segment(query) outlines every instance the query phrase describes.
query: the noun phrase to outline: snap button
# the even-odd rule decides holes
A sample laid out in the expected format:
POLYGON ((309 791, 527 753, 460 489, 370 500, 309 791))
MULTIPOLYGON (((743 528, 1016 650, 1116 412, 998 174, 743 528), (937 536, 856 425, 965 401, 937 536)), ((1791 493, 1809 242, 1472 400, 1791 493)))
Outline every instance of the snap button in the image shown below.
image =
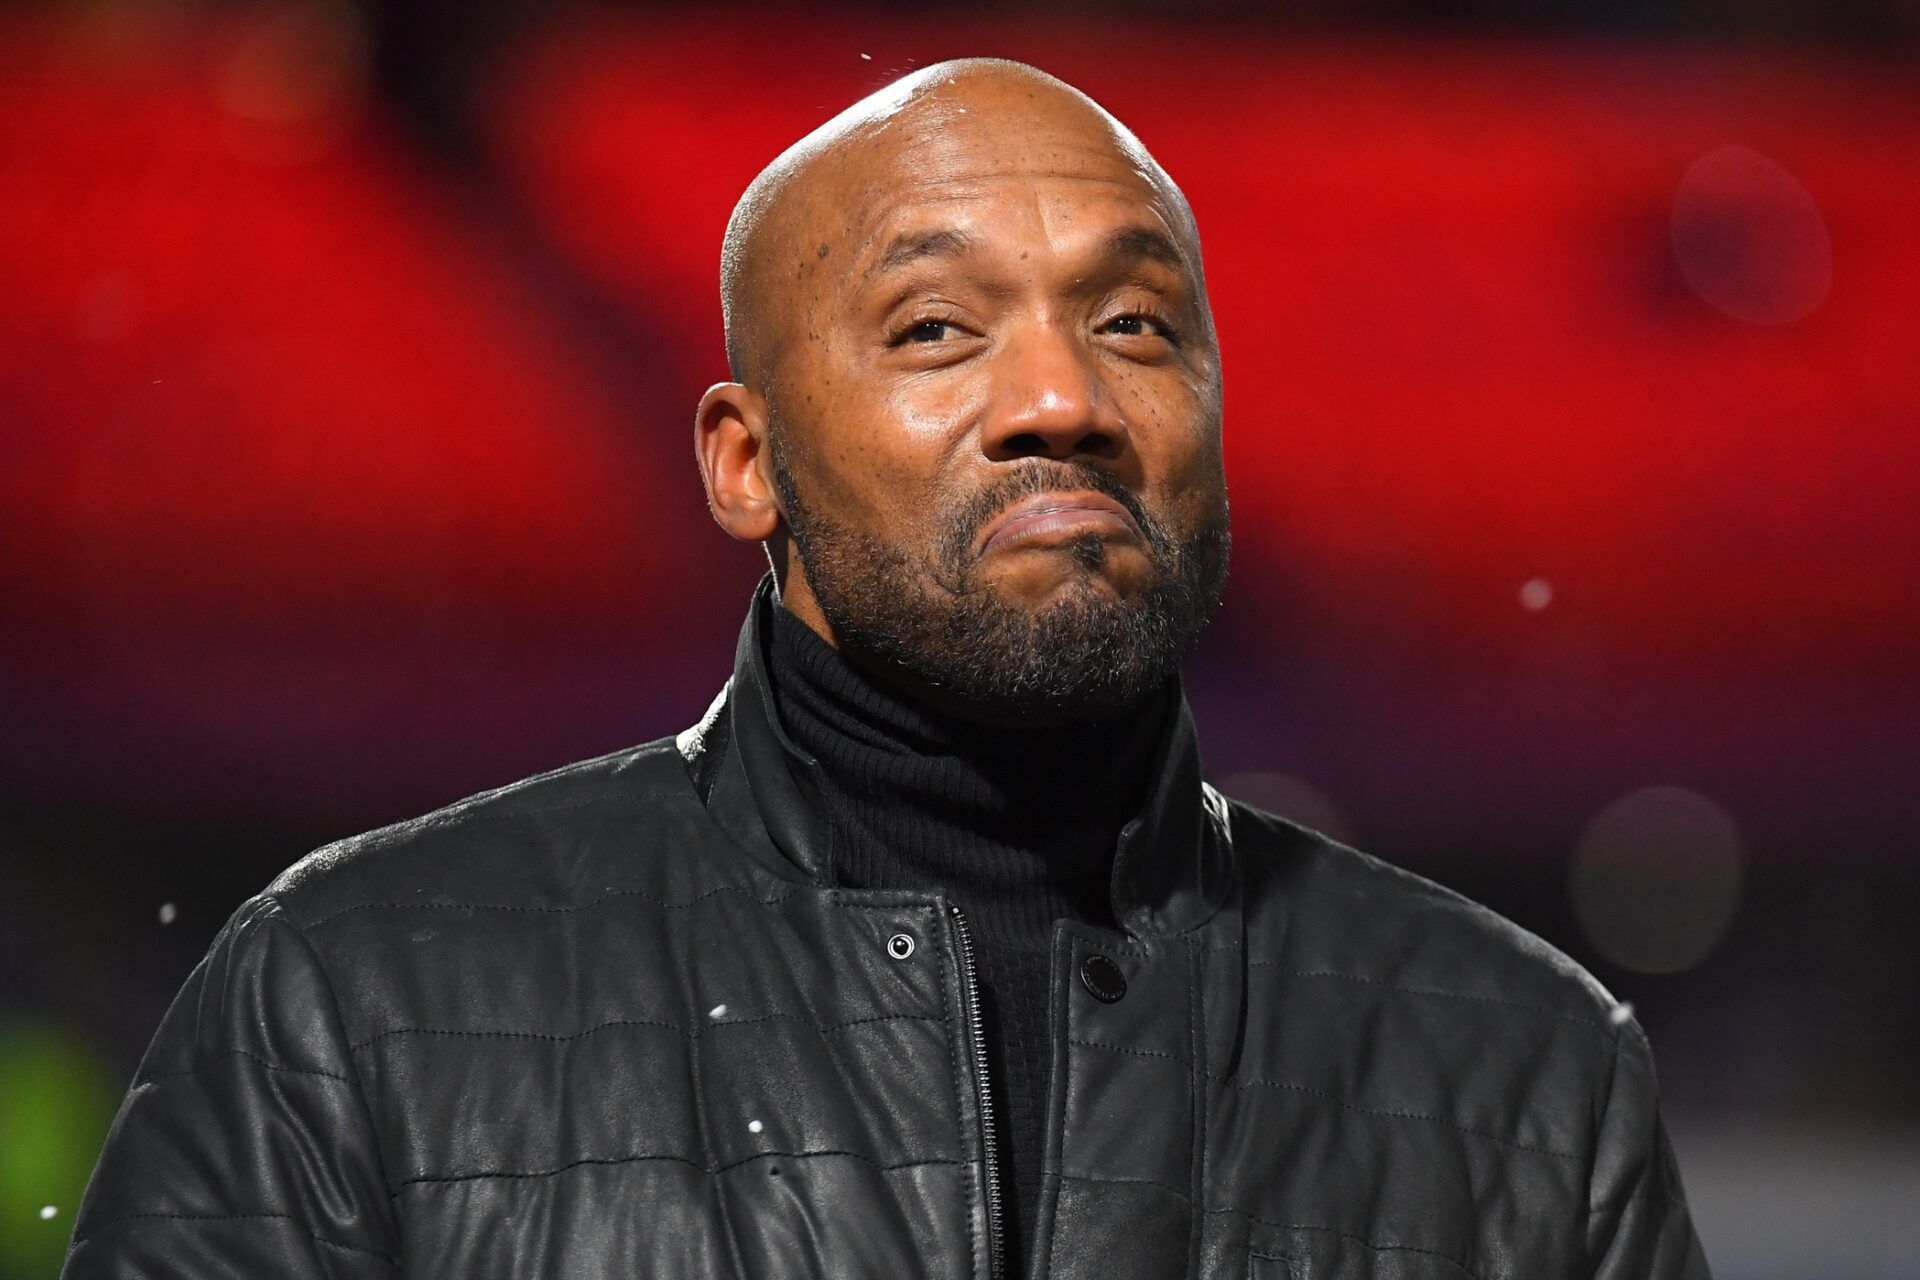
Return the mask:
POLYGON ((894 959, 901 960, 909 958, 915 950, 915 941, 910 935, 903 933, 896 933, 889 938, 886 945, 889 956, 894 959))
POLYGON ((1080 966, 1080 977, 1085 988, 1099 1001, 1110 1004, 1120 1000, 1126 992, 1127 984, 1124 975, 1116 962, 1103 954, 1095 953, 1086 956, 1080 966))

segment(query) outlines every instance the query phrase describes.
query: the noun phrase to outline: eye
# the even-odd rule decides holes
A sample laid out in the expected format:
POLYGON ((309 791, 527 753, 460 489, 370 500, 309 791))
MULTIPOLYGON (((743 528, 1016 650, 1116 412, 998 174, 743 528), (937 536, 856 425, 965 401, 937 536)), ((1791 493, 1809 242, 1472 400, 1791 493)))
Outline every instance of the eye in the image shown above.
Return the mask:
POLYGON ((1129 313, 1113 318, 1101 327, 1101 331, 1121 336, 1155 336, 1170 340, 1175 336, 1168 323, 1153 315, 1142 313, 1129 313))
POLYGON ((944 321, 929 320, 916 323, 907 333, 906 340, 914 342, 929 342, 938 341, 947 336, 947 331, 953 327, 944 321))
POLYGON ((952 323, 940 320, 923 320, 913 324, 900 333, 895 340, 896 344, 913 343, 934 343, 946 340, 956 328, 952 323))

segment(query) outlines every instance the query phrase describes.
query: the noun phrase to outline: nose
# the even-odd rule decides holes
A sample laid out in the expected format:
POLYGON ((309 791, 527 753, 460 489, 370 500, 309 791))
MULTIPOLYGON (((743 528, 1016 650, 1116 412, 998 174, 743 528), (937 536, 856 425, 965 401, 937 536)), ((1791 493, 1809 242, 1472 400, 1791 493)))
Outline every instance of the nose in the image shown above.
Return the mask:
POLYGON ((995 462, 1034 456, 1061 459, 1082 456, 1116 459, 1126 448, 1127 425, 1091 351, 1075 337, 1053 326, 1036 325, 1003 348, 995 370, 994 407, 983 434, 982 449, 995 462))

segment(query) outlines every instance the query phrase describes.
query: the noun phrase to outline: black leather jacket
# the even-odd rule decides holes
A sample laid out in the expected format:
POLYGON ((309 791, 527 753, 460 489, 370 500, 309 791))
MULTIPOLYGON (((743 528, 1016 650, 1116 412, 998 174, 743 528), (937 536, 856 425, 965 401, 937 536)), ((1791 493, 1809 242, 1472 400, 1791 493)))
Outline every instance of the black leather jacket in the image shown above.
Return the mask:
POLYGON ((774 719, 762 646, 770 594, 762 584, 727 691, 689 732, 538 777, 313 853, 238 910, 171 1008, 124 1103, 82 1207, 65 1277, 108 1277, 966 1277, 1527 1280, 1707 1276, 1662 1125, 1648 1043, 1628 1012, 1566 956, 1457 894, 1218 794, 1201 782, 1191 720, 1179 705, 1147 805, 1120 837, 1111 885, 1124 933, 1061 924, 1053 948, 1054 1064, 1035 1256, 1002 1258, 995 1239, 998 1181, 965 921, 937 898, 836 889, 809 768, 774 719))

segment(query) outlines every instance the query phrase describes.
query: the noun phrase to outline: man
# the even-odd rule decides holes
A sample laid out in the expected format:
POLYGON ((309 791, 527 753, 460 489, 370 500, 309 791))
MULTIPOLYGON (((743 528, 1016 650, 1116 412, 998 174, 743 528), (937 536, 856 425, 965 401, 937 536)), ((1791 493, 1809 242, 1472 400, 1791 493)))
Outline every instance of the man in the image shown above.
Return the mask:
POLYGON ((700 724, 681 735, 533 779, 312 854, 236 914, 168 1016, 121 1112, 79 1218, 68 1276, 311 1276, 1360 1277, 1704 1277, 1639 1027, 1575 964, 1483 907, 1205 788, 1176 671, 1216 601, 1228 554, 1219 368, 1192 216, 1180 192, 1130 133, 1078 92, 1019 64, 969 60, 928 68, 857 105, 785 153, 747 191, 727 231, 722 276, 732 380, 707 392, 696 415, 697 456, 715 518, 734 537, 765 543, 773 571, 754 599, 729 685, 700 724))

